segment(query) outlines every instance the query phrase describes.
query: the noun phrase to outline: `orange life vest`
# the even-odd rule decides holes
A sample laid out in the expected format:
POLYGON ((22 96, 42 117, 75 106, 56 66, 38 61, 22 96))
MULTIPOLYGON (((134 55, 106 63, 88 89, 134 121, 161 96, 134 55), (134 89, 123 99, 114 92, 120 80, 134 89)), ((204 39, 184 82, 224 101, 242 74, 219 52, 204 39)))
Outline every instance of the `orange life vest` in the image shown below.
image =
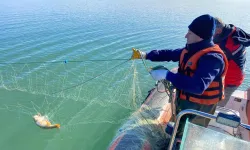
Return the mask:
MULTIPOLYGON (((189 52, 185 49, 182 51, 179 63, 179 67, 178 72, 192 77, 195 72, 196 68, 197 70, 198 61, 202 56, 206 54, 211 52, 215 52, 221 54, 223 57, 225 66, 220 78, 219 82, 214 80, 204 92, 200 95, 188 93, 184 91, 180 90, 179 91, 179 98, 183 100, 188 100, 197 103, 205 105, 210 105, 218 103, 220 100, 224 99, 224 79, 227 72, 228 65, 228 61, 225 54, 223 52, 219 47, 220 46, 216 45, 215 46, 208 48, 202 50, 197 52, 192 56, 189 58, 186 64, 183 63, 184 55, 189 52)), ((204 66, 204 70, 205 68, 207 66, 204 66)))

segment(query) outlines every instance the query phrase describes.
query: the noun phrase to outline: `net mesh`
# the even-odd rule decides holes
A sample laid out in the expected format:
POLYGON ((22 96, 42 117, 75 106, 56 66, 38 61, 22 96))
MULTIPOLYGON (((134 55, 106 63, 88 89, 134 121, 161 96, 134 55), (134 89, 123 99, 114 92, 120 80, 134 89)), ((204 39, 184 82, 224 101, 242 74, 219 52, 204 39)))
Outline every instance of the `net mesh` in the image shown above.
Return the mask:
MULTIPOLYGON (((134 63, 128 65, 124 67, 116 68, 120 70, 118 71, 111 70, 104 75, 102 73, 120 63, 121 62, 89 62, 84 62, 76 64, 72 63, 64 64, 65 63, 55 64, 13 64, 1 65, 0 78, 0 83, 1 91, 6 93, 5 96, 9 96, 8 100, 6 100, 1 105, 1 110, 13 111, 26 114, 31 115, 37 112, 46 113, 52 119, 56 114, 61 112, 70 102, 71 108, 84 108, 85 111, 91 105, 99 105, 99 107, 107 107, 107 105, 115 104, 127 109, 134 109, 138 108, 143 100, 142 95, 140 88, 140 82, 137 77, 137 72, 134 63), (22 97, 16 99, 14 95, 18 95, 22 97), (97 78, 93 78, 98 75, 101 75, 97 78), (71 105, 78 105, 76 107, 71 105)), ((98 122, 102 118, 106 120, 114 121, 114 118, 111 120, 106 117, 98 117, 98 122)), ((81 114, 81 110, 75 109, 75 114, 81 114)), ((86 121, 88 121, 94 116, 89 118, 81 118, 86 121)), ((73 116, 73 120, 77 116, 73 116)))
POLYGON ((164 92, 158 92, 163 90, 161 85, 158 90, 155 89, 151 91, 150 95, 140 109, 133 113, 123 125, 116 134, 116 136, 110 145, 110 149, 165 149, 167 148, 170 137, 165 134, 165 126, 166 126, 165 122, 161 120, 161 114, 166 112, 171 113, 170 109, 163 109, 166 105, 170 106, 169 101, 169 96, 164 92))
MULTIPOLYGON (((150 88, 154 86, 154 82, 148 82, 149 75, 141 74, 137 72, 146 72, 142 62, 137 64, 133 61, 120 61, 92 61, 60 63, 31 63, 9 64, 0 64, 0 92, 2 96, 0 106, 0 119, 6 121, 9 128, 14 129, 11 137, 0 138, 0 144, 2 149, 14 149, 18 147, 25 149, 33 149, 37 146, 46 149, 70 149, 72 144, 85 149, 98 149, 104 145, 87 144, 91 143, 110 143, 114 135, 113 130, 123 124, 118 134, 127 132, 130 137, 130 141, 134 143, 139 140, 134 137, 139 137, 140 141, 147 141, 152 144, 161 143, 164 135, 162 126, 156 120, 161 111, 170 111, 168 110, 163 110, 161 101, 155 103, 155 107, 151 109, 150 105, 143 107, 146 108, 131 115, 131 113, 140 108, 146 97, 150 88), (31 118, 38 112, 47 116, 52 123, 60 123, 61 127, 60 132, 39 132, 39 139, 32 138, 37 136, 37 132, 27 132, 26 129, 20 130, 20 126, 27 126, 31 127, 35 125, 31 118), (25 135, 23 144, 22 141, 16 145, 4 145, 5 139, 14 140, 18 138, 20 134, 25 135), (35 143, 33 146, 24 141, 26 140, 35 143), (48 140, 44 136, 47 134, 52 134, 48 140), (38 139, 47 141, 46 144, 40 142, 38 139), (100 131, 102 126, 105 131, 100 131), (78 139, 84 139, 81 143, 78 139)), ((1 133, 8 135, 9 130, 6 130, 7 125, 0 129, 1 133)), ((161 99, 166 103, 166 95, 161 95, 161 99)))

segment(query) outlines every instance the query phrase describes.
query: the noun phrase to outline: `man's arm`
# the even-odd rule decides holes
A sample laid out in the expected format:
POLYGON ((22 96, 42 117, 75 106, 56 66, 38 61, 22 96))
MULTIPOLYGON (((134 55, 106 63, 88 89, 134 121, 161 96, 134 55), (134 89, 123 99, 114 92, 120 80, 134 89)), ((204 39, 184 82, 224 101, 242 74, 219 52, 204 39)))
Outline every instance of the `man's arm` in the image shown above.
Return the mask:
POLYGON ((171 81, 174 86, 178 89, 182 90, 189 93, 196 94, 202 94, 208 87, 215 78, 217 76, 222 73, 222 72, 224 68, 224 63, 222 55, 217 53, 212 53, 202 56, 202 57, 199 61, 198 67, 194 75, 191 77, 177 73, 175 74, 171 72, 168 73, 166 79, 167 77, 167 80, 171 81))
POLYGON ((184 48, 180 48, 182 49, 168 50, 153 50, 150 52, 146 54, 146 59, 153 61, 171 61, 176 62, 180 60, 180 56, 182 51, 184 48))

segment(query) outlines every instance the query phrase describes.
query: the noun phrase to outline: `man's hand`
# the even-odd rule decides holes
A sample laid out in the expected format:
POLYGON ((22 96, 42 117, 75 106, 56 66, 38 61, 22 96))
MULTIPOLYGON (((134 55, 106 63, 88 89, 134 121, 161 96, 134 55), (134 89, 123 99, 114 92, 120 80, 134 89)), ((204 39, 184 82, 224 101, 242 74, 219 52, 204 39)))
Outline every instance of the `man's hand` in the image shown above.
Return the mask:
POLYGON ((153 79, 156 80, 165 80, 167 75, 169 72, 167 69, 160 69, 158 70, 151 70, 150 73, 153 79))
POLYGON ((131 55, 131 60, 138 59, 146 59, 146 53, 141 51, 134 48, 132 48, 133 52, 132 57, 131 55))

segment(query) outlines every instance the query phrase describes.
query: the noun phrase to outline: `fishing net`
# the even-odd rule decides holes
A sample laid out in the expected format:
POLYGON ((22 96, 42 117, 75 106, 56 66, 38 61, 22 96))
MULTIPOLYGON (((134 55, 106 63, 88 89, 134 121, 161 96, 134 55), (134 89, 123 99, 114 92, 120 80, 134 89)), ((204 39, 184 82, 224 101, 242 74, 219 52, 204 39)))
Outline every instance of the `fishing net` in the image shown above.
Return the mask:
MULTIPOLYGON (((2 96, 0 99, 0 119, 8 123, 8 128, 15 128, 16 132, 13 131, 12 136, 8 137, 0 138, 0 145, 5 149, 11 148, 13 149, 17 148, 32 149, 38 146, 45 149, 70 149, 76 147, 81 147, 84 149, 98 149, 106 145, 92 146, 99 141, 107 144, 111 142, 112 137, 115 135, 114 130, 120 127, 127 120, 131 113, 140 108, 145 99, 148 94, 148 90, 154 87, 154 82, 148 82, 145 78, 145 74, 139 74, 137 70, 137 65, 141 65, 139 68, 144 69, 142 62, 136 65, 134 61, 122 60, 112 60, 107 61, 103 60, 97 61, 90 60, 88 61, 70 61, 52 62, 8 63, 4 63, 0 64, 0 91, 2 96), (39 112, 43 115, 47 115, 52 122, 61 124, 60 132, 54 130, 50 133, 41 131, 39 133, 35 132, 37 128, 32 120, 32 116, 39 112), (5 145, 3 141, 10 140, 16 140, 19 134, 27 135, 18 145, 5 145), (44 140, 45 144, 33 138, 37 133, 40 139, 44 140), (19 130, 26 126, 31 126, 31 131, 19 130), (35 143, 34 145, 26 145, 27 141, 35 143), (100 132, 97 130, 102 130, 102 126, 105 131, 100 132), (93 137, 97 138, 93 143, 93 137), (77 141, 81 138, 81 142, 77 141)), ((162 110, 162 106, 158 106, 153 109, 146 106, 144 111, 137 112, 132 115, 131 122, 124 125, 120 131, 136 131, 141 139, 153 140, 156 135, 160 138, 164 137, 163 129, 155 119, 162 110), (156 134, 148 139, 148 132, 156 134), (130 129, 133 125, 133 130, 130 129)), ((3 134, 7 134, 6 125, 2 125, 6 127, 0 129, 3 134)), ((166 95, 161 95, 162 99, 166 99, 166 95)))
POLYGON ((169 136, 165 134, 165 130, 166 124, 169 120, 165 120, 171 113, 169 99, 169 95, 165 92, 161 92, 164 88, 162 83, 159 89, 155 89, 150 92, 150 95, 140 109, 133 113, 118 131, 116 136, 110 145, 110 149, 148 149, 166 149, 168 145, 169 140, 169 136), (161 114, 167 113, 168 114, 165 116, 161 114), (163 107, 167 105, 169 107, 163 107))
MULTIPOLYGON (((78 107, 82 107, 80 105, 87 107, 86 103, 89 105, 100 105, 100 107, 108 107, 104 105, 118 105, 126 109, 134 109, 138 107, 141 102, 135 100, 142 100, 142 96, 136 75, 137 73, 134 64, 128 64, 131 65, 126 67, 119 66, 118 71, 111 70, 104 72, 120 63, 120 61, 116 62, 84 62, 76 64, 68 62, 69 63, 45 64, 10 64, 1 66, 0 79, 1 91, 9 93, 10 99, 4 101, 1 107, 2 110, 6 109, 10 111, 31 115, 37 112, 47 113, 52 118, 58 113, 60 113, 60 109, 67 109, 67 103, 71 105, 75 103, 78 107), (17 102, 15 98, 10 98, 16 94, 21 96, 17 102), (131 99, 129 100, 121 100, 123 99, 131 99)), ((99 121, 101 119, 110 120, 105 117, 102 117, 95 121, 99 121)), ((91 119, 81 118, 85 121, 91 119)), ((113 117, 111 121, 116 121, 113 117)), ((71 111, 70 113, 74 114, 76 113, 71 111)), ((75 106, 71 106, 72 108, 76 108, 75 106)), ((92 122, 95 119, 94 116, 92 122)))

